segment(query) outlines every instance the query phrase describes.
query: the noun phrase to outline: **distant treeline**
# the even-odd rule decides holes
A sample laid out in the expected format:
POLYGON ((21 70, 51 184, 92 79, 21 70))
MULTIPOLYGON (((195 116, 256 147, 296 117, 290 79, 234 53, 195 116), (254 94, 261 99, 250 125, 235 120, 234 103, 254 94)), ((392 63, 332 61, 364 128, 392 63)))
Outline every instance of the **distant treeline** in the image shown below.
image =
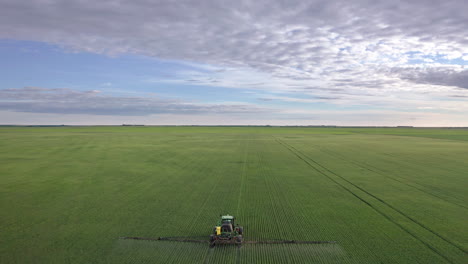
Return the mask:
POLYGON ((133 124, 111 125, 56 125, 18 125, 0 124, 0 127, 106 127, 129 126, 135 126, 142 127, 140 126, 153 127, 268 127, 291 128, 309 128, 307 127, 314 128, 409 128, 422 129, 420 128, 433 129, 468 129, 468 127, 426 127, 404 126, 348 126, 326 125, 285 125, 287 126, 281 125, 155 125, 133 124))
POLYGON ((64 127, 69 125, 1 125, 0 123, 0 127, 64 127))

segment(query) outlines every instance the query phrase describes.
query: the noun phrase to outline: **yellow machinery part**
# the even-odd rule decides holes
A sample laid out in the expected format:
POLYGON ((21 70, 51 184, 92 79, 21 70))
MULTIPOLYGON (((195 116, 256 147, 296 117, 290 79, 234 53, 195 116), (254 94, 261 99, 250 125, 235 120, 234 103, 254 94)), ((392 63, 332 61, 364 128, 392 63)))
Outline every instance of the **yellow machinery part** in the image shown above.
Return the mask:
POLYGON ((218 226, 216 228, 216 235, 221 235, 221 228, 222 227, 218 226))

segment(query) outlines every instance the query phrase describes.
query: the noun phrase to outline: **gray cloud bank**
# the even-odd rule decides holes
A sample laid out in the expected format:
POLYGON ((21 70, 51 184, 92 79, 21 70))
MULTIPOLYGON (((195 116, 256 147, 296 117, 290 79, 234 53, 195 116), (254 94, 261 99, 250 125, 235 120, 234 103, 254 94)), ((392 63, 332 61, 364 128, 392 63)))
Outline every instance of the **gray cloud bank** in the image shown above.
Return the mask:
MULTIPOLYGON (((107 54, 134 53, 169 59, 185 60, 218 65, 249 67, 281 78, 299 80, 312 80, 320 77, 329 87, 333 85, 332 79, 337 77, 350 79, 347 85, 357 87, 360 83, 373 82, 386 76, 376 76, 376 67, 393 67, 409 58, 408 52, 416 51, 430 55, 440 54, 448 58, 460 58, 468 55, 468 5, 465 0, 423 0, 401 1, 375 0, 313 0, 309 1, 297 0, 282 1, 263 0, 221 1, 217 0, 199 1, 192 0, 168 1, 125 0, 91 1, 32 0, 26 1, 2 0, 0 11, 0 38, 7 38, 40 41, 59 44, 72 49, 107 54)), ((437 82, 432 80, 456 78, 451 72, 436 68, 431 71, 417 68, 401 76, 403 81, 427 82, 448 85, 467 86, 459 80, 437 82)))
POLYGON ((0 90, 0 110, 19 112, 42 113, 75 114, 110 115, 116 115, 133 116, 157 114, 184 114, 188 115, 199 114, 244 114, 264 112, 268 110, 249 105, 233 104, 200 104, 175 100, 146 97, 119 97, 100 94, 99 91, 80 91, 69 89, 54 89, 34 87, 25 87, 18 89, 6 89, 0 90))
POLYGON ((431 84, 445 86, 452 86, 461 88, 468 89, 468 70, 455 70, 451 68, 441 67, 436 67, 434 68, 425 68, 421 69, 417 68, 395 68, 391 70, 391 72, 397 74, 400 78, 411 81, 416 83, 425 84, 431 84))

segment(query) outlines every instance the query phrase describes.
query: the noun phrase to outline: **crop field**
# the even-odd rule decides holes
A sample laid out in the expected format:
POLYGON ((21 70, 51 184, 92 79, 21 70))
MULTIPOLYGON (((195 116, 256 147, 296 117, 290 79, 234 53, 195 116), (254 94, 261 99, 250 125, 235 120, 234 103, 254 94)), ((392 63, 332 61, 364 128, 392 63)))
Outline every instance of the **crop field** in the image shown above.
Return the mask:
POLYGON ((377 128, 298 128, 260 127, 1 127, 0 132, 0 263, 304 263, 467 263, 468 236, 468 130, 455 129, 377 128), (139 241, 118 239, 123 236, 157 237, 186 236, 208 236, 221 214, 233 214, 244 228, 245 240, 332 240, 336 244, 281 244, 277 245, 247 244, 239 248, 232 245, 221 245, 211 248, 206 244, 163 241, 139 241))

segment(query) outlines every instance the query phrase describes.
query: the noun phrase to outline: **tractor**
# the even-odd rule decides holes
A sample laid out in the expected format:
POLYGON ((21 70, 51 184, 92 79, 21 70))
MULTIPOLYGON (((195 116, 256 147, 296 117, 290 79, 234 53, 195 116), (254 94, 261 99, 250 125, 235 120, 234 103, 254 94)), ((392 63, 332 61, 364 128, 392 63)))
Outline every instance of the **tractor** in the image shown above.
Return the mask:
POLYGON ((221 244, 234 243, 239 245, 242 244, 243 239, 242 234, 243 236, 243 230, 242 226, 236 225, 235 222, 235 217, 230 215, 220 215, 220 219, 215 227, 214 226, 213 232, 210 236, 210 245, 213 246, 218 243, 221 244))
POLYGON ((207 241, 207 236, 203 236, 201 240, 199 236, 193 237, 181 236, 183 237, 159 237, 155 238, 151 237, 137 237, 133 236, 129 237, 120 237, 120 239, 146 240, 173 241, 197 243, 209 243, 211 248, 215 247, 216 244, 237 244, 239 249, 240 249, 243 244, 331 244, 338 243, 335 241, 310 241, 288 240, 264 240, 260 241, 250 240, 243 241, 243 228, 237 224, 235 224, 235 217, 230 215, 220 215, 220 219, 214 229, 208 240, 207 241))

